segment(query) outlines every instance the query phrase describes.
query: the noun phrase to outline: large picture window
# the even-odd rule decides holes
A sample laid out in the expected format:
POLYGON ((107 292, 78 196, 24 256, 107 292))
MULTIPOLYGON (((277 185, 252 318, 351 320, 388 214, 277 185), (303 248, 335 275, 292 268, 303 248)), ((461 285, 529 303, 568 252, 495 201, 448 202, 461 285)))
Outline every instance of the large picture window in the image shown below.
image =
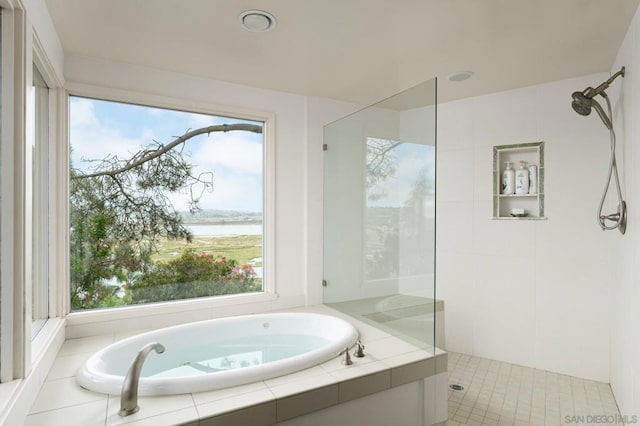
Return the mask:
POLYGON ((70 295, 72 311, 241 293, 261 292, 263 288, 264 123, 254 121, 71 96, 69 109, 70 167, 70 295))

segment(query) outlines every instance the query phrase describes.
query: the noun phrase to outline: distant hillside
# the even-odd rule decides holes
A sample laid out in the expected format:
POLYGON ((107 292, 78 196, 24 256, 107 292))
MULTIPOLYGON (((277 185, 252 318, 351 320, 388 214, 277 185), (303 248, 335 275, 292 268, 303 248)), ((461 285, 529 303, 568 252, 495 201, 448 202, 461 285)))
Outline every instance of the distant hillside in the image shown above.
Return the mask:
POLYGON ((179 212, 185 224, 206 223, 261 223, 262 219, 262 212, 257 212, 234 210, 204 209, 192 215, 190 212, 179 212))

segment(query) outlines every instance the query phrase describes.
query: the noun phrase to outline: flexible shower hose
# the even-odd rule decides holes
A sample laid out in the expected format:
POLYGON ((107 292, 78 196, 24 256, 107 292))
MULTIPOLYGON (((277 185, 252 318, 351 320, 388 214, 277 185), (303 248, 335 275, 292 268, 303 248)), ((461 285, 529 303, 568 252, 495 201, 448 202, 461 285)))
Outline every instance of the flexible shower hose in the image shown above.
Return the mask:
MULTIPOLYGON (((610 165, 606 182, 598 210, 598 221, 602 230, 612 230, 620 227, 620 231, 624 234, 624 228, 626 225, 626 204, 622 197, 618 173, 615 153, 616 143, 616 135, 612 125, 610 130, 610 165), (605 200, 610 186, 612 175, 613 175, 615 182, 618 198, 618 212, 613 214, 605 215, 602 212, 605 200), (614 221, 615 224, 609 226, 604 222, 607 220, 614 221)), ((603 95, 606 101, 609 118, 611 123, 613 123, 611 104, 608 96, 603 95)))

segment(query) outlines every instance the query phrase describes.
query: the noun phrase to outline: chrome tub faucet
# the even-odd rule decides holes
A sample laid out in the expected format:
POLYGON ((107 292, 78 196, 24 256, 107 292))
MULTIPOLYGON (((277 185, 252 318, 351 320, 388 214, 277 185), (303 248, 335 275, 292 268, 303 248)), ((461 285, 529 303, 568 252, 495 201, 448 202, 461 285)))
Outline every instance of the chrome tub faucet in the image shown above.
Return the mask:
POLYGON ((147 356, 152 350, 159 354, 163 353, 165 351, 165 347, 161 344, 156 342, 152 342, 141 348, 130 367, 124 380, 121 393, 121 407, 119 413, 120 416, 127 416, 135 413, 140 409, 137 402, 138 398, 138 385, 142 367, 147 356))

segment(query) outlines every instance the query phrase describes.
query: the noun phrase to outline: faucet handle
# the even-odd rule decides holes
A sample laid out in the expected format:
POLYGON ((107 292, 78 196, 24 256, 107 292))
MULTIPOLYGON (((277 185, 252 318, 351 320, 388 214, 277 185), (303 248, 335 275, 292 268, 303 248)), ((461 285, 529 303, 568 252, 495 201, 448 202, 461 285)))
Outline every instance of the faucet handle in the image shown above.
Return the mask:
POLYGON ((352 365, 353 363, 351 356, 349 353, 349 347, 345 347, 341 352, 339 352, 338 356, 340 356, 344 355, 344 359, 342 360, 342 364, 347 365, 352 365))
POLYGON ((358 357, 360 358, 365 356, 365 355, 364 351, 365 347, 360 340, 357 340, 355 344, 356 348, 353 354, 353 356, 358 357))

